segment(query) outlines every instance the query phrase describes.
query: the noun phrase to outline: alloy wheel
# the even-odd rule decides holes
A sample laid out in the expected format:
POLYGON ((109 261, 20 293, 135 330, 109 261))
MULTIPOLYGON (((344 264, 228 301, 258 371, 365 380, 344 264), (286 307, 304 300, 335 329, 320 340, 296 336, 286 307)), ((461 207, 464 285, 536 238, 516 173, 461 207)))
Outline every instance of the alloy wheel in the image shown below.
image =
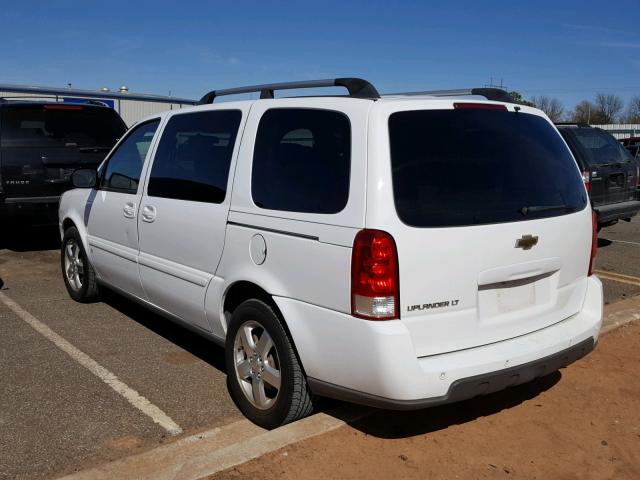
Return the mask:
POLYGON ((281 386, 281 375, 279 358, 272 338, 264 327, 258 322, 251 320, 243 323, 238 330, 234 340, 234 365, 237 378, 244 394, 248 401, 258 409, 265 410, 271 407, 277 399, 281 386))

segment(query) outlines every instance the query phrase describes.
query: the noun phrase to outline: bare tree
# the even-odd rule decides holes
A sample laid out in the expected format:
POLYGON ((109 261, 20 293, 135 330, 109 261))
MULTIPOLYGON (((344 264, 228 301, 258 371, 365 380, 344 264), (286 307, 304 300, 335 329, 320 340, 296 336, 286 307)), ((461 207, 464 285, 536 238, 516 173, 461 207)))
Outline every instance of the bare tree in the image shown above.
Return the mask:
POLYGON ((539 97, 533 97, 532 101, 536 107, 542 110, 549 117, 551 121, 556 122, 560 121, 562 119, 564 112, 564 107, 558 99, 549 97, 543 95, 539 97))
MULTIPOLYGON (((617 95, 613 94, 597 93, 595 103, 597 109, 597 113, 599 118, 597 123, 605 124, 614 123, 618 120, 620 114, 623 109, 623 102, 617 95)), ((592 123, 596 123, 592 120, 592 123)))
POLYGON ((630 101, 627 109, 626 120, 629 123, 640 123, 640 96, 633 96, 630 101))
POLYGON ((584 123, 588 124, 593 123, 598 123, 593 121, 597 113, 596 111, 596 107, 593 103, 586 100, 583 100, 576 105, 572 116, 572 120, 577 123, 584 123))

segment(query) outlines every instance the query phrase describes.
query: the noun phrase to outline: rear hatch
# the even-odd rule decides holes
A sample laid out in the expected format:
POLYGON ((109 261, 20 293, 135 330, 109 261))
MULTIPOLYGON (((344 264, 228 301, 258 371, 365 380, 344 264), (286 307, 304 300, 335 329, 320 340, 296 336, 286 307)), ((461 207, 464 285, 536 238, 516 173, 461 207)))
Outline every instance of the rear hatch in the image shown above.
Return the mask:
POLYGON ((126 130, 126 126, 114 110, 104 107, 85 105, 41 104, 30 104, 26 103, 5 104, 0 110, 2 114, 0 121, 0 176, 6 197, 18 198, 59 196, 70 187, 70 175, 74 169, 85 166, 93 167, 98 165, 126 130))
POLYGON ((590 184, 590 196, 594 206, 598 206, 634 200, 637 181, 637 166, 629 152, 609 133, 599 128, 583 127, 563 127, 572 148, 580 149, 582 158, 587 165, 590 184))
POLYGON ((426 356, 483 345, 523 335, 559 322, 579 311, 584 299, 592 235, 591 216, 586 191, 574 159, 554 127, 542 116, 492 104, 476 103, 447 109, 402 111, 389 115, 389 134, 394 202, 400 222, 390 230, 398 250, 401 319, 409 329, 418 356, 426 356))

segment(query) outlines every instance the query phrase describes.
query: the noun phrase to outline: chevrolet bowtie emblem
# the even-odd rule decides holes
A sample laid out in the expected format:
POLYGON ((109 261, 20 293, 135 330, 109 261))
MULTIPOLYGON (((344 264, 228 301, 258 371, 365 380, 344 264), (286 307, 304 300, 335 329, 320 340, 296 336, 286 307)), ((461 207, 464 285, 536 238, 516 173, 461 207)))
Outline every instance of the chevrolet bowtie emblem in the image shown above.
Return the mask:
POLYGON ((534 236, 527 234, 516 240, 515 248, 521 248, 524 250, 529 250, 538 243, 538 236, 534 236))

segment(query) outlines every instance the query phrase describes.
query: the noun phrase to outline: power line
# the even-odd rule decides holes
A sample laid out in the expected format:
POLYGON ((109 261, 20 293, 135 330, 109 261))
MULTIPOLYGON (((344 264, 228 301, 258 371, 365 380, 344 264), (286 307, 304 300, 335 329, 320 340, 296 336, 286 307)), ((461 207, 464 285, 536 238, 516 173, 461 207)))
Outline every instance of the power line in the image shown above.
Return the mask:
POLYGON ((602 87, 580 88, 555 88, 529 89, 525 89, 517 90, 523 93, 527 92, 530 93, 546 93, 550 94, 573 93, 596 92, 601 91, 640 91, 640 86, 635 86, 633 87, 629 86, 627 87, 602 87))

